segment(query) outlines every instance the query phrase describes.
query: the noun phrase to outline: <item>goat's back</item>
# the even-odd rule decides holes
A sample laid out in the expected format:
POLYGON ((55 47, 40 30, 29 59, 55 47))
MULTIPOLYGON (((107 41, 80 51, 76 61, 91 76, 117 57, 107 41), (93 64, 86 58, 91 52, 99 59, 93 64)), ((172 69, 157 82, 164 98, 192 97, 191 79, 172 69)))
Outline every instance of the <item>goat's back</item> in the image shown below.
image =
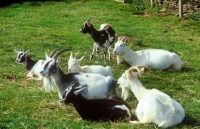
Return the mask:
POLYGON ((137 106, 136 111, 136 115, 140 122, 147 123, 154 123, 160 127, 167 128, 182 122, 183 118, 185 117, 185 113, 184 110, 181 105, 167 95, 157 90, 153 89, 140 100, 137 106))
POLYGON ((83 97, 87 98, 88 99, 100 98, 104 98, 108 97, 111 93, 111 92, 114 88, 116 91, 115 83, 114 79, 112 77, 108 76, 106 77, 99 74, 85 73, 81 73, 75 76, 79 82, 79 83, 81 86, 85 86, 88 88, 81 93, 83 97))
POLYGON ((164 50, 160 49, 146 49, 148 50, 144 50, 136 51, 138 57, 135 65, 143 65, 148 66, 153 69, 157 69, 162 70, 170 68, 170 67, 176 69, 176 70, 180 70, 181 69, 183 64, 181 60, 180 59, 177 54, 164 50))
POLYGON ((110 67, 111 66, 102 67, 104 66, 98 65, 91 65, 89 66, 85 65, 87 66, 82 66, 81 69, 82 71, 80 72, 89 73, 100 74, 106 77, 109 76, 113 77, 112 70, 110 67))
POLYGON ((115 31, 112 27, 111 25, 107 24, 101 24, 100 27, 99 31, 100 31, 106 35, 108 35, 108 38, 110 45, 113 44, 116 36, 116 32, 115 31))
MULTIPOLYGON (((87 100, 82 98, 82 99, 75 102, 74 106, 80 115, 81 115, 82 119, 86 120, 99 121, 109 121, 126 120, 130 120, 131 116, 131 112, 130 107, 127 103, 120 99, 114 98, 116 99, 97 99, 87 100)), ((77 97, 81 97, 83 96, 79 96, 77 97)))

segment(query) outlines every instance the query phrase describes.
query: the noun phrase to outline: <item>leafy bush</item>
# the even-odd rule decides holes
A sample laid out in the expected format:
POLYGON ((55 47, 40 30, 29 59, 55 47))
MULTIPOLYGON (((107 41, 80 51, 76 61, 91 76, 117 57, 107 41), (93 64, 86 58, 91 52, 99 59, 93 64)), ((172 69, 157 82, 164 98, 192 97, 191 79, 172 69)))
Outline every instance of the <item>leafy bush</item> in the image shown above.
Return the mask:
POLYGON ((144 0, 132 0, 132 3, 131 3, 133 14, 144 14, 145 6, 144 2, 142 1, 144 0))
POLYGON ((200 12, 196 12, 192 14, 189 16, 194 20, 200 21, 200 12))

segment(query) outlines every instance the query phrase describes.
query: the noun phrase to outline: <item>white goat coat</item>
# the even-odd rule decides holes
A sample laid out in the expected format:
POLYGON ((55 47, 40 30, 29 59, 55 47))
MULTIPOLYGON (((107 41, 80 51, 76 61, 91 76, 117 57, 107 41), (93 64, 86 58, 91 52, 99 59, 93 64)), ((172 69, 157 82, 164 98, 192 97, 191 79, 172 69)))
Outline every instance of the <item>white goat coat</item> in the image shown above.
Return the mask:
POLYGON ((79 71, 76 72, 90 73, 100 74, 106 77, 109 76, 113 77, 113 74, 111 69, 110 66, 102 67, 104 66, 97 65, 93 65, 89 66, 88 65, 84 66, 81 66, 79 71))
POLYGON ((155 89, 151 89, 153 90, 149 90, 148 93, 143 96, 143 98, 141 98, 136 108, 135 112, 138 119, 140 123, 154 123, 160 127, 166 128, 182 122, 183 118, 185 117, 185 113, 184 110, 181 105, 172 99, 167 95, 155 89))
POLYGON ((73 73, 71 72, 76 72, 89 73, 100 74, 106 77, 109 76, 113 77, 113 75, 112 70, 110 66, 106 66, 106 67, 99 65, 90 65, 80 66, 81 61, 83 60, 84 56, 79 59, 75 59, 77 58, 73 57, 72 52, 68 61, 68 72, 73 73))
MULTIPOLYGON (((135 52, 128 48, 122 41, 117 41, 119 42, 115 43, 115 47, 113 51, 115 55, 123 55, 123 56, 128 63, 132 66, 140 65, 144 65, 149 67, 153 69, 163 70, 167 69, 174 70, 181 70, 182 66, 183 68, 183 63, 180 59, 176 53, 175 55, 175 53, 160 49, 148 49, 144 50, 136 51, 135 52)), ((118 57, 118 63, 120 62, 118 57)))
POLYGON ((166 94, 156 89, 149 90, 144 87, 139 80, 138 77, 137 73, 133 72, 132 72, 130 76, 127 70, 118 80, 117 84, 118 83, 122 89, 122 97, 126 99, 128 96, 128 91, 130 88, 139 102, 136 108, 135 113, 135 114, 139 121, 131 121, 131 123, 141 123, 145 124, 149 123, 153 123, 161 127, 165 128, 170 127, 182 122, 183 118, 185 117, 185 113, 183 107, 169 96, 166 94))
POLYGON ((26 77, 29 79, 27 80, 43 80, 43 77, 40 73, 42 65, 42 62, 43 64, 44 60, 38 60, 38 61, 32 68, 28 73, 26 77))

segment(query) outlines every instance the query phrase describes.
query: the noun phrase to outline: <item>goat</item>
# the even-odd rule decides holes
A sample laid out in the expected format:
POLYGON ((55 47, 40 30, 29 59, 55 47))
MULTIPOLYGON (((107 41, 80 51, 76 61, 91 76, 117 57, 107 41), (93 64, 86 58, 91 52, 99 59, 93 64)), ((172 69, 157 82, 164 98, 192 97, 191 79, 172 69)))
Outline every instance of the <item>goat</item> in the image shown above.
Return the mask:
POLYGON ((91 73, 100 74, 104 76, 109 76, 113 77, 113 74, 111 69, 110 66, 102 67, 104 66, 98 65, 93 65, 87 66, 89 65, 81 66, 80 67, 80 63, 84 57, 83 55, 80 59, 76 59, 76 56, 73 57, 72 51, 69 59, 68 62, 68 72, 78 72, 87 73, 91 73))
POLYGON ((113 121, 121 120, 130 121, 131 117, 131 110, 129 105, 120 98, 118 97, 114 97, 110 99, 94 99, 88 100, 81 95, 80 94, 88 87, 84 86, 79 86, 75 87, 74 85, 78 82, 72 82, 72 84, 69 84, 71 85, 67 87, 65 92, 60 100, 60 102, 62 102, 67 103, 65 104, 71 103, 75 106, 74 107, 79 114, 82 118, 83 120, 98 121, 113 121))
POLYGON ((36 72, 35 71, 36 67, 39 67, 37 66, 42 64, 41 63, 45 60, 35 60, 35 61, 31 59, 28 55, 28 50, 21 51, 20 49, 20 51, 14 50, 17 55, 16 61, 17 63, 21 63, 25 66, 26 70, 30 72, 27 77, 28 77, 28 80, 43 80, 43 78, 40 73, 36 72))
POLYGON ((78 81, 77 85, 87 86, 86 87, 88 88, 81 93, 83 97, 84 97, 87 99, 102 98, 106 98, 114 95, 118 96, 118 94, 115 86, 115 82, 113 78, 109 76, 106 77, 99 74, 81 73, 72 73, 64 74, 60 68, 59 65, 59 60, 57 60, 58 56, 62 53, 68 49, 62 49, 54 55, 50 56, 49 57, 46 53, 46 59, 43 64, 42 67, 42 69, 40 73, 44 76, 50 76, 54 82, 58 90, 58 94, 60 98, 61 98, 65 91, 65 90, 69 85, 72 81, 76 80, 78 81))
MULTIPOLYGON (((20 51, 22 50, 16 51, 18 50, 14 50, 17 55, 16 62, 18 63, 22 63, 24 65, 28 72, 27 77, 26 75, 27 80, 43 80, 44 86, 46 91, 50 90, 48 89, 50 88, 54 89, 53 84, 50 78, 43 77, 40 73, 41 70, 40 69, 44 61, 45 60, 35 60, 35 61, 31 59, 28 55, 28 50, 20 51), (49 85, 53 86, 51 87, 49 87, 49 85), (50 82, 51 84, 49 84, 50 82)), ((56 50, 52 51, 55 52, 55 51, 56 50)), ((52 52, 51 54, 53 54, 52 52)))
POLYGON ((177 124, 181 123, 185 116, 185 113, 183 107, 177 102, 171 98, 166 94, 156 89, 152 89, 150 90, 145 88, 141 83, 138 78, 138 76, 142 76, 141 75, 139 68, 143 67, 147 67, 145 66, 136 66, 130 68, 124 72, 120 78, 119 78, 117 83, 121 85, 119 86, 124 90, 122 94, 122 96, 125 100, 127 98, 129 88, 133 92, 139 103, 138 104, 135 111, 135 114, 138 120, 139 121, 132 121, 130 122, 134 124, 139 123, 145 124, 149 123, 153 123, 159 126, 160 127, 165 128, 173 126, 177 124), (133 72, 135 70, 138 72, 133 72))
POLYGON ((149 49, 137 51, 133 51, 126 46, 128 39, 125 39, 125 41, 123 41, 124 37, 119 37, 117 42, 115 43, 115 47, 113 51, 114 54, 117 55, 117 63, 120 64, 119 55, 123 55, 123 56, 128 63, 132 66, 140 65, 144 65, 149 67, 153 69, 164 70, 173 71, 177 70, 181 70, 183 66, 183 62, 182 62, 177 54, 165 50, 159 49, 149 49))
POLYGON ((14 51, 17 55, 17 57, 15 61, 18 63, 21 63, 25 66, 26 70, 30 71, 33 66, 37 63, 37 60, 35 60, 35 61, 31 59, 28 55, 28 50, 21 51, 21 48, 19 51, 15 50, 14 51))
POLYGON ((96 51, 98 56, 96 56, 96 60, 98 63, 99 59, 99 52, 101 48, 104 48, 104 61, 106 61, 106 55, 108 50, 109 57, 109 61, 111 61, 110 50, 111 45, 113 44, 116 36, 115 33, 114 29, 108 24, 101 24, 99 31, 96 30, 90 22, 90 19, 88 19, 83 25, 81 29, 79 31, 83 33, 84 34, 89 33, 93 39, 94 41, 93 49, 92 54, 90 57, 90 59, 92 59, 94 54, 95 49, 96 51))

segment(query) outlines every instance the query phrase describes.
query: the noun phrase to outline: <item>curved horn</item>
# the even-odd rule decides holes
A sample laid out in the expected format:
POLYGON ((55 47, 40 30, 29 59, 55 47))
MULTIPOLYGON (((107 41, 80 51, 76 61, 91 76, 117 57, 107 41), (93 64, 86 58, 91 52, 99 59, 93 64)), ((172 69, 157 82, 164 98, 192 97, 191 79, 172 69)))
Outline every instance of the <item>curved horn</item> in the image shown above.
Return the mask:
POLYGON ((118 38, 118 42, 119 41, 124 37, 122 36, 118 38))
POLYGON ((49 56, 50 58, 55 54, 56 50, 57 50, 59 49, 54 49, 50 54, 49 56))
POLYGON ((141 77, 141 75, 140 71, 137 66, 136 66, 129 68, 128 71, 130 74, 132 70, 133 72, 135 69, 140 77, 141 77))
POLYGON ((74 58, 76 58, 79 53, 78 51, 77 54, 76 52, 74 58))
POLYGON ((61 50, 55 54, 52 58, 58 59, 57 58, 58 56, 65 51, 69 50, 67 49, 63 49, 61 50))

